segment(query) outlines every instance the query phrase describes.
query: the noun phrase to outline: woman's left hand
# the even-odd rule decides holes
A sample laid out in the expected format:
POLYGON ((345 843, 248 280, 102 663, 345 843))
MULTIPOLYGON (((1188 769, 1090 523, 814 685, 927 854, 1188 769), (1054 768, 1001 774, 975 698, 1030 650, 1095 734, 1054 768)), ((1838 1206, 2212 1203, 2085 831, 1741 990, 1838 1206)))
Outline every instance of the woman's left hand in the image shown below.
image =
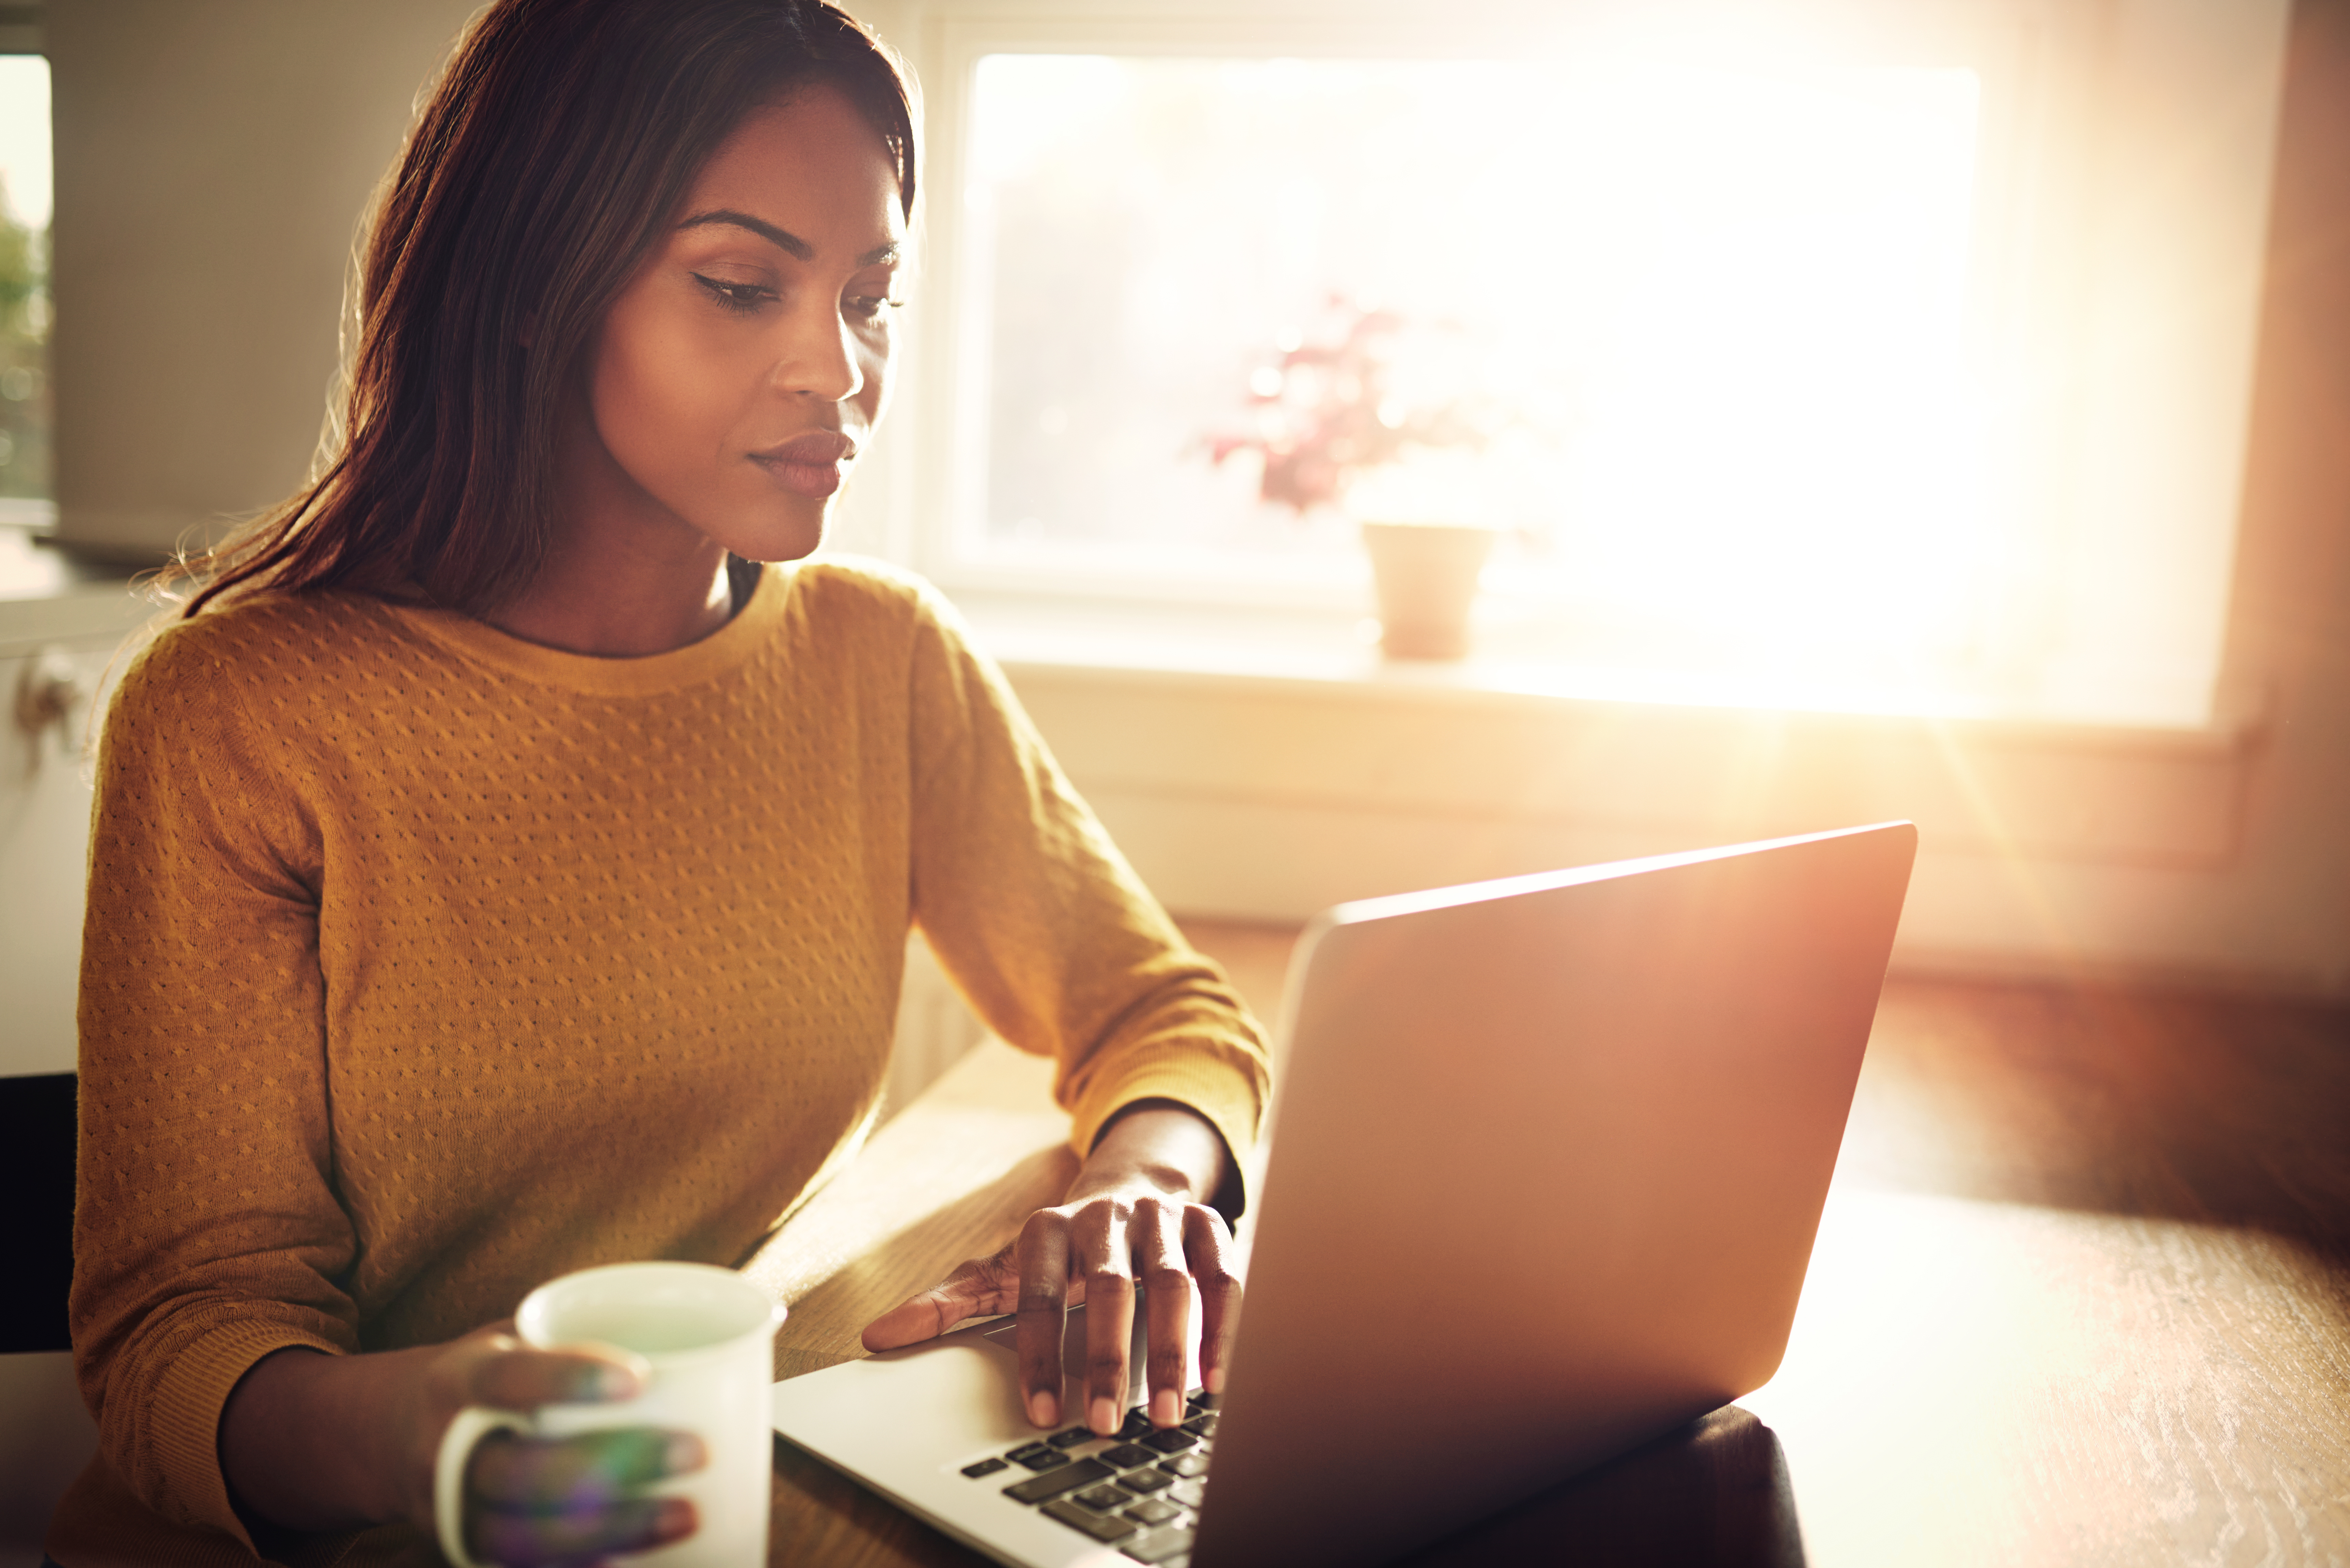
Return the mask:
POLYGON ((1034 1213, 1014 1242, 993 1256, 968 1261, 940 1283, 871 1322, 861 1335, 868 1350, 891 1349, 936 1336, 971 1317, 1015 1312, 1021 1386, 1030 1419, 1042 1428, 1060 1424, 1065 1308, 1087 1303, 1084 1420, 1104 1436, 1120 1427, 1125 1416, 1136 1287, 1139 1281, 1147 1304, 1147 1409, 1153 1425, 1169 1428, 1182 1420, 1194 1282, 1201 1303, 1199 1357, 1202 1386, 1221 1393, 1242 1294, 1231 1267, 1232 1239, 1222 1216, 1201 1200, 1216 1193, 1230 1163, 1222 1138, 1203 1117, 1170 1101, 1146 1101, 1127 1108, 1102 1135, 1062 1204, 1034 1213))

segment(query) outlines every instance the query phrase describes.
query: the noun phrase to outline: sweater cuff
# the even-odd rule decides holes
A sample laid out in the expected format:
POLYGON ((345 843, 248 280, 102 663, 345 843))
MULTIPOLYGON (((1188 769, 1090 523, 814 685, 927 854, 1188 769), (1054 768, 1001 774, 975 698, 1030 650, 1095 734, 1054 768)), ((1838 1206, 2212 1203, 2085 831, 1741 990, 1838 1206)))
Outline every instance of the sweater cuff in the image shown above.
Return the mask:
POLYGON ((238 1382, 261 1358, 285 1348, 306 1347, 338 1355, 344 1348, 282 1323, 240 1318, 211 1330, 179 1351, 156 1382, 150 1420, 155 1459, 177 1512, 188 1522, 220 1531, 252 1551, 255 1545, 232 1504, 219 1458, 219 1428, 225 1403, 238 1382))
POLYGON ((1081 1158, 1089 1154, 1107 1122, 1120 1110, 1141 1100, 1163 1099, 1180 1104, 1206 1119, 1222 1138, 1229 1161, 1227 1182, 1219 1196, 1230 1195, 1229 1206, 1219 1204, 1228 1222, 1236 1221, 1247 1207, 1249 1157, 1255 1144, 1262 1111, 1256 1075, 1210 1054, 1171 1051, 1155 1059, 1138 1063, 1111 1081, 1093 1087, 1073 1109, 1072 1145, 1081 1158))

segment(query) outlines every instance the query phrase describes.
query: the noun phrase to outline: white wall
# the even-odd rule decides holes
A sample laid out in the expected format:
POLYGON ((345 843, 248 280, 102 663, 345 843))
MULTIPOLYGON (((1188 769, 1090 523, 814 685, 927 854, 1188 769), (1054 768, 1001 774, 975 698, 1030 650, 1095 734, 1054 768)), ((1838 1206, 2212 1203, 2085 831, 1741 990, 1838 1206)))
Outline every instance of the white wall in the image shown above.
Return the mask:
POLYGON ((297 486, 313 454, 338 363, 337 327, 353 237, 369 192, 399 150, 416 93, 476 4, 464 0, 52 0, 46 23, 52 67, 57 202, 54 223, 56 444, 61 535, 82 544, 150 556, 187 531, 268 505, 297 486))
POLYGON ((119 587, 38 599, 0 599, 0 697, 9 721, 0 738, 0 1076, 69 1071, 75 1067, 75 977, 78 968, 91 792, 79 745, 87 731, 90 699, 124 635, 140 618, 140 609, 119 587), (28 735, 16 716, 18 697, 45 654, 61 656, 80 679, 83 699, 67 724, 28 735))
POLYGON ((1913 971, 2168 978, 2296 993, 2341 994, 2350 975, 2350 919, 2344 919, 2345 821, 2317 804, 2350 783, 2333 729, 2295 721, 2306 685, 2278 721, 2241 739, 1985 729, 1800 715, 1684 711, 1362 686, 1124 673, 1022 659, 1010 668, 1023 701, 1144 877, 1181 913, 1292 921, 1340 898, 1897 817, 1919 823, 1922 852, 1896 957, 1913 971))

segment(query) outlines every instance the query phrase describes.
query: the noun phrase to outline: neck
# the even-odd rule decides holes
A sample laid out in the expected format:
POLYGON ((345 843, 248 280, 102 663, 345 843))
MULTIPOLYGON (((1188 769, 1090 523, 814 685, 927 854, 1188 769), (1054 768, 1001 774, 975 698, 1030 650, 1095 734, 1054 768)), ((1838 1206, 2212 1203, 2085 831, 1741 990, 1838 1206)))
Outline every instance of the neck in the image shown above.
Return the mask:
POLYGON ((696 534, 691 549, 668 552, 644 549, 642 540, 616 540, 599 547, 565 547, 521 596, 487 614, 489 622, 509 634, 543 646, 596 657, 639 657, 670 651, 700 640, 725 625, 733 609, 724 549, 696 534))
POLYGON ((675 650, 709 636, 726 624, 733 609, 725 548, 643 492, 619 470, 598 441, 580 440, 575 430, 557 508, 562 521, 556 547, 525 592, 485 615, 489 623, 519 639, 560 650, 607 658, 641 657, 675 650))

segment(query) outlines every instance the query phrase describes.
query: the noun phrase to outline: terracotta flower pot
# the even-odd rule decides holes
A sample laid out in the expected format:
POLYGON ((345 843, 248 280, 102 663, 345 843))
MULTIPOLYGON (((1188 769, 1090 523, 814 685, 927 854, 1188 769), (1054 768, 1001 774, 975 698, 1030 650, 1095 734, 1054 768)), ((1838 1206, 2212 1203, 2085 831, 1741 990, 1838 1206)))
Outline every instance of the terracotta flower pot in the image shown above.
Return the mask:
POLYGON ((1469 650, 1469 620, 1482 570, 1500 536, 1495 529, 1445 524, 1364 522, 1359 528, 1373 567, 1384 653, 1398 659, 1458 659, 1469 650))

